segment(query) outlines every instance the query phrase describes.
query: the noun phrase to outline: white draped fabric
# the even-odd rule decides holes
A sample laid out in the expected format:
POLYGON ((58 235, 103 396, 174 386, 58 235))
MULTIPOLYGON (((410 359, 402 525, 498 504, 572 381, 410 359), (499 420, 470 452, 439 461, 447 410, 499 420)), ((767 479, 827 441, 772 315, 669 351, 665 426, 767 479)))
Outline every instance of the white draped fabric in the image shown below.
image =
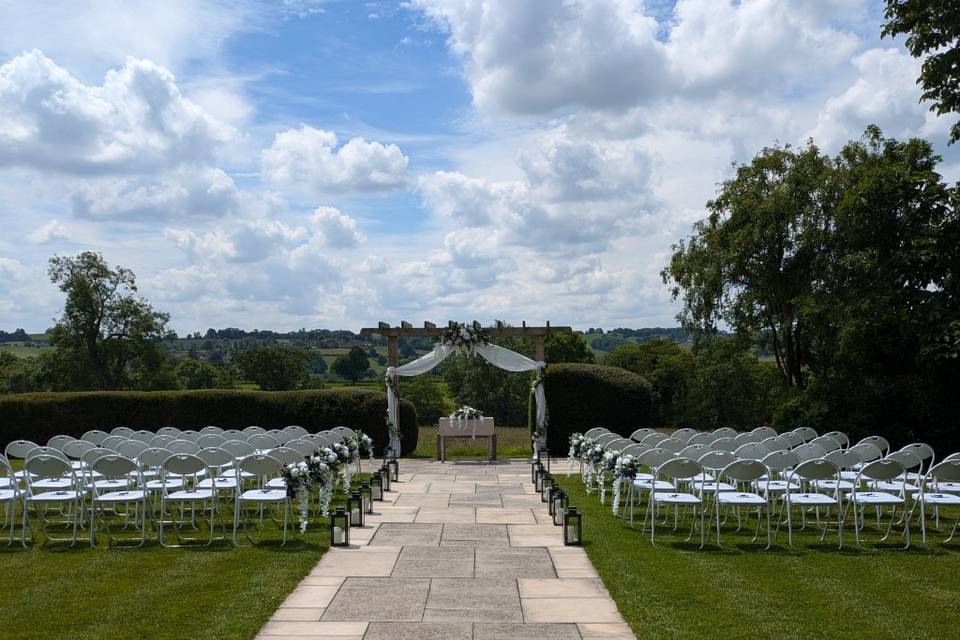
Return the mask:
MULTIPOLYGON (((545 363, 535 361, 509 349, 490 344, 479 344, 472 347, 472 353, 478 355, 499 368, 512 372, 537 371, 537 382, 535 389, 536 416, 538 431, 543 434, 535 446, 539 446, 545 438, 544 432, 547 420, 547 414, 545 394, 541 381, 545 363)), ((399 367, 389 367, 386 372, 387 382, 388 416, 393 428, 390 434, 390 447, 399 455, 401 448, 399 436, 399 413, 398 400, 395 390, 397 378, 416 376, 431 370, 457 351, 456 347, 441 345, 436 345, 433 351, 411 362, 399 367)))

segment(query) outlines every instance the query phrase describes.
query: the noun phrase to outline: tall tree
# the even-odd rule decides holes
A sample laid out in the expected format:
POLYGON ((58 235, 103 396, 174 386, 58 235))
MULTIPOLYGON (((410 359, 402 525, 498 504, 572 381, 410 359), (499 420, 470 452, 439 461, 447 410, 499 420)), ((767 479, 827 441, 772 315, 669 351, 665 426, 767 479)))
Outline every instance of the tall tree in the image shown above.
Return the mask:
POLYGON ((307 374, 307 356, 304 352, 290 349, 271 347, 256 347, 238 352, 231 361, 247 380, 254 382, 263 390, 274 391, 294 389, 305 381, 307 374))
POLYGON ((352 346, 348 353, 339 355, 335 360, 331 368, 332 372, 341 377, 355 383, 363 376, 370 367, 369 359, 364 349, 358 346, 352 346))
POLYGON ((59 386, 78 389, 118 389, 128 387, 136 379, 150 386, 155 370, 162 367, 170 368, 159 343, 168 333, 167 324, 169 316, 153 309, 146 299, 138 295, 135 276, 131 270, 122 267, 110 268, 101 255, 93 252, 84 252, 75 257, 56 256, 50 259, 48 272, 51 279, 66 295, 63 314, 51 331, 50 344, 56 348, 59 386))
MULTIPOLYGON (((918 83, 924 89, 920 99, 932 101, 930 109, 940 115, 960 112, 960 9, 960 4, 955 0, 886 0, 885 16, 887 20, 882 29, 882 36, 907 35, 906 46, 911 55, 916 58, 924 58, 918 83)), ((951 127, 950 144, 960 139, 960 120, 951 127)))

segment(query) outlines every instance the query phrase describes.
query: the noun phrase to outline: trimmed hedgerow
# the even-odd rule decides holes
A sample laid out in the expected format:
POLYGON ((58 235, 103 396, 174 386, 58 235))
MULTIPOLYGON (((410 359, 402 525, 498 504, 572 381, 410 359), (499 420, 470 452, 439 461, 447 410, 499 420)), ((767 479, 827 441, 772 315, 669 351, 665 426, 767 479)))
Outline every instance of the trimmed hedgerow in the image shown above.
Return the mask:
MULTIPOLYGON (((109 430, 117 426, 153 430, 166 426, 197 430, 209 424, 234 429, 257 425, 268 429, 297 424, 313 432, 342 425, 361 430, 373 438, 378 452, 387 441, 385 422, 386 395, 375 391, 317 390, 274 392, 232 390, 198 390, 191 391, 39 393, 0 396, 0 447, 15 439, 26 439, 43 444, 53 435, 64 434, 78 437, 90 429, 109 430)), ((403 451, 416 449, 418 434, 416 412, 412 404, 401 401, 400 416, 403 451)))
MULTIPOLYGON (((634 429, 650 426, 653 418, 652 404, 652 387, 645 378, 621 368, 579 363, 566 363, 548 366, 544 381, 549 420, 548 427, 548 447, 559 455, 566 451, 570 434, 585 431, 594 427, 603 427, 627 437, 634 429)), ((534 423, 534 403, 531 395, 529 425, 532 433, 534 423)))

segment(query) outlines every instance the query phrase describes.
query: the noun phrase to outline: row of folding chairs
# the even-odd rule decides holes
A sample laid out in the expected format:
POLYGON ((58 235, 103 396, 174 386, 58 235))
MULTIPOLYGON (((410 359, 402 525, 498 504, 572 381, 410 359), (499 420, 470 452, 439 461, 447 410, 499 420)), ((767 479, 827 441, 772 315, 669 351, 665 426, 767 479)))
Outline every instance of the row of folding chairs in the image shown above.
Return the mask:
POLYGON ((121 518, 124 528, 132 528, 140 534, 134 541, 138 547, 146 541, 148 519, 156 524, 158 541, 163 546, 177 546, 199 542, 210 545, 215 539, 218 518, 224 539, 226 535, 221 502, 224 493, 231 497, 234 508, 232 542, 238 544, 238 530, 242 525, 245 536, 252 541, 248 533, 249 508, 257 508, 262 523, 264 507, 280 508, 283 519, 282 545, 286 543, 290 504, 281 474, 285 464, 300 459, 299 452, 281 447, 269 455, 256 454, 237 459, 224 449, 206 448, 195 454, 178 454, 160 449, 151 449, 139 460, 102 449, 88 452, 89 465, 79 470, 60 452, 45 446, 32 452, 24 461, 22 488, 6 457, 0 457, 0 479, 7 480, 0 494, 8 531, 8 545, 13 543, 18 507, 22 507, 21 542, 25 547, 37 528, 44 534, 44 545, 48 541, 77 543, 79 531, 89 528, 89 543, 95 546, 98 530, 105 531, 110 546, 114 543, 110 518, 121 518), (209 534, 206 540, 185 538, 182 532, 195 527, 198 510, 202 519, 208 520, 209 534), (63 526, 69 537, 59 539, 49 532, 50 522, 63 526), (169 544, 164 531, 173 528, 177 543, 169 544))

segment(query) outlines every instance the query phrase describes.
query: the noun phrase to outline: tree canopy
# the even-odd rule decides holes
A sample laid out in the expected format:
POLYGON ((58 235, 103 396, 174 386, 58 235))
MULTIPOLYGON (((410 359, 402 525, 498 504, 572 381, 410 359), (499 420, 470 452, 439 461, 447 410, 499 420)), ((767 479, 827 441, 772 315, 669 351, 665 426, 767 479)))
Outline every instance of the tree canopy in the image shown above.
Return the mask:
POLYGON ((355 383, 365 375, 370 366, 369 358, 365 350, 358 346, 353 346, 347 353, 339 355, 334 361, 331 368, 332 372, 341 377, 355 383))
POLYGON ((255 383, 263 390, 274 391, 295 389, 306 380, 307 372, 307 355, 303 352, 290 349, 271 347, 257 347, 236 353, 232 361, 246 379, 255 383))

